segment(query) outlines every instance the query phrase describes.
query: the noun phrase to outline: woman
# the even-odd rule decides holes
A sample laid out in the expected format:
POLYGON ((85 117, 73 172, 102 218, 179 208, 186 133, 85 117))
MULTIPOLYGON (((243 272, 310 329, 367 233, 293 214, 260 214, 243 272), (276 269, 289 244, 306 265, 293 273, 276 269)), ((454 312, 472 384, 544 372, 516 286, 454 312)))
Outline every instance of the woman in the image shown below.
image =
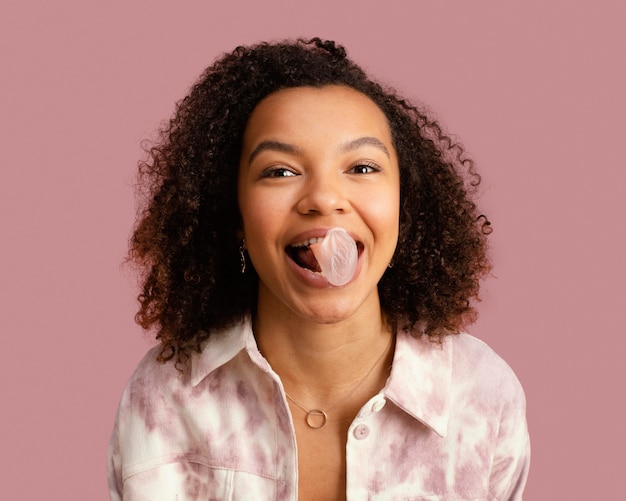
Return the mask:
POLYGON ((138 320, 144 328, 155 328, 160 344, 141 361, 122 397, 109 452, 109 481, 112 499, 139 500, 172 499, 429 499, 521 499, 530 454, 523 391, 510 368, 485 345, 460 331, 475 317, 471 301, 477 299, 479 281, 489 270, 485 239, 490 224, 477 211, 470 194, 480 180, 460 146, 451 142, 422 112, 367 77, 336 44, 316 39, 238 48, 209 67, 185 98, 140 169, 140 185, 148 195, 131 243, 131 258, 145 271, 138 320), (331 270, 328 261, 343 261, 331 270))

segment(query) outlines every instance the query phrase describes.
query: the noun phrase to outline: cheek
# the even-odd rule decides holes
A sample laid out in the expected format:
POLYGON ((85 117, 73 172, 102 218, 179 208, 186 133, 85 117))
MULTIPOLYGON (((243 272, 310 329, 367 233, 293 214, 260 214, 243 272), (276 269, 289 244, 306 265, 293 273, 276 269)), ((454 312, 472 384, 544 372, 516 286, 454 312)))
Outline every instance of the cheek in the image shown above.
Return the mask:
POLYGON ((240 208, 245 232, 264 233, 269 231, 276 226, 280 219, 280 214, 284 214, 280 207, 278 199, 270 194, 255 192, 250 192, 246 194, 245 203, 240 204, 240 208))
POLYGON ((388 248, 386 252, 394 253, 397 244, 399 232, 400 204, 399 197, 394 191, 392 191, 385 196, 373 197, 372 202, 369 206, 371 215, 378 231, 378 240, 384 242, 388 248))
POLYGON ((368 197, 368 211, 372 217, 380 224, 390 225, 388 229, 391 231, 394 227, 398 226, 400 211, 400 203, 399 196, 395 190, 389 190, 385 193, 379 193, 368 197))
POLYGON ((240 204, 240 208, 247 251, 256 268, 263 262, 276 259, 275 253, 280 252, 281 232, 286 216, 285 209, 279 197, 260 190, 251 190, 242 192, 245 202, 240 204))

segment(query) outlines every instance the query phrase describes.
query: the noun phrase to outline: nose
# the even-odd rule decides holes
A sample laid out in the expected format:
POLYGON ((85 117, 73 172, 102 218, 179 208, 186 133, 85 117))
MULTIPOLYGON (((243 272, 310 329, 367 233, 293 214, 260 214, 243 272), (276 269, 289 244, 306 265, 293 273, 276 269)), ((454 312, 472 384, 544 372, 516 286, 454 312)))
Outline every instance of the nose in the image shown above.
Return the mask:
POLYGON ((350 205, 345 188, 340 180, 335 176, 330 176, 314 176, 309 179, 303 187, 302 193, 297 205, 297 209, 300 214, 329 215, 348 212, 350 209, 350 205))

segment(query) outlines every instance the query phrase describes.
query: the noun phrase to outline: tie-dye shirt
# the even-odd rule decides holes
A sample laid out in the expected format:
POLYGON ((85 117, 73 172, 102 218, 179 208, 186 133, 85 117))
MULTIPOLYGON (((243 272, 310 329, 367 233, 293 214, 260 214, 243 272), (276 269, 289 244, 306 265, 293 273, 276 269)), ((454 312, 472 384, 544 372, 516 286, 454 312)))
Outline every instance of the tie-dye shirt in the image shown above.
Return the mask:
MULTIPOLYGON (((192 357, 189 373, 181 375, 171 363, 161 364, 156 361, 158 347, 150 351, 136 369, 122 396, 110 446, 108 465, 111 500, 133 501, 188 500, 297 500, 297 449, 293 423, 281 380, 258 351, 249 321, 233 329, 211 336, 202 352, 192 357)), ((441 345, 399 332, 391 372, 385 387, 364 405, 350 426, 346 447, 347 500, 521 500, 529 465, 529 441, 526 423, 524 393, 511 368, 484 343, 466 334, 447 336, 441 345)))

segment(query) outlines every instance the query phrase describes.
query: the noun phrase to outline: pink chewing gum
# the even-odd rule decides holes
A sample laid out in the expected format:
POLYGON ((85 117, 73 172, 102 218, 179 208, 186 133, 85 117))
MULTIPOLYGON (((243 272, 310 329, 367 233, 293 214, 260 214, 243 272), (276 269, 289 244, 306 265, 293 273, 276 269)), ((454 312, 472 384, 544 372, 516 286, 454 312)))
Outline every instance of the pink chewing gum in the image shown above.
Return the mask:
POLYGON ((310 247, 321 268, 323 276, 334 286, 341 286, 347 284, 353 277, 357 266, 358 254, 356 242, 352 238, 343 228, 333 228, 329 230, 321 243, 312 244, 310 247))

